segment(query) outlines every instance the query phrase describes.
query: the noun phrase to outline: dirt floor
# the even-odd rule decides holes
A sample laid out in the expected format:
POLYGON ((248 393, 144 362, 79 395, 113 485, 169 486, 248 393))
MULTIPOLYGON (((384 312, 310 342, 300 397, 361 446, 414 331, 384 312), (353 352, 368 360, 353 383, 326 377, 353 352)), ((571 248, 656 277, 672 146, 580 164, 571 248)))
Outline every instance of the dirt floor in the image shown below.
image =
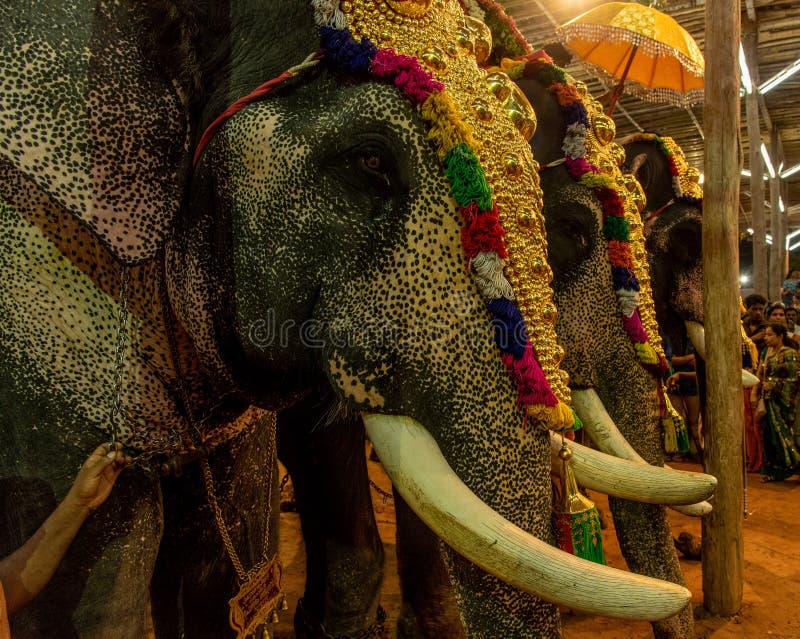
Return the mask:
MULTIPOLYGON (((701 562, 681 559, 682 568, 695 605, 696 639, 762 638, 781 639, 800 638, 800 480, 794 478, 785 482, 764 484, 756 473, 748 476, 747 497, 748 516, 744 523, 745 555, 745 578, 742 607, 738 615, 728 619, 704 618, 701 562)), ((284 567, 284 590, 288 596, 289 610, 281 614, 281 621, 275 628, 275 639, 289 639, 294 637, 292 622, 296 600, 301 596, 304 582, 304 552, 298 517, 293 513, 283 513, 281 520, 281 555, 284 567)), ((395 520, 392 500, 373 490, 373 502, 386 552, 386 575, 381 602, 388 615, 386 627, 390 639, 395 639, 395 622, 399 611, 400 597, 394 548, 395 520)), ((636 639, 652 637, 649 624, 644 622, 630 622, 578 614, 566 609, 561 611, 564 639, 636 639)), ((625 569, 611 524, 604 532, 604 544, 608 565, 625 569)), ((674 537, 684 530, 700 537, 700 521, 669 511, 674 537)), ((378 462, 370 462, 370 475, 381 490, 390 492, 392 487, 378 462)), ((689 470, 701 470, 698 464, 672 463, 673 467, 689 470)), ((603 495, 591 494, 601 509, 608 507, 603 495)))

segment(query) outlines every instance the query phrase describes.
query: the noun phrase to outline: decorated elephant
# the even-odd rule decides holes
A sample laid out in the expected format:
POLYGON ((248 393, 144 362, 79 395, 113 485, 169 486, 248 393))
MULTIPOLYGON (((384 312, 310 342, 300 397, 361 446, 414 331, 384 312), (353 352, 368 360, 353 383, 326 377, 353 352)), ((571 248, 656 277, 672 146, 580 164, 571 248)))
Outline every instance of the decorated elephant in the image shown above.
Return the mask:
MULTIPOLYGON (((543 60, 530 59, 526 63, 506 67, 534 103, 539 123, 532 144, 536 158, 547 158, 542 175, 549 246, 549 262, 555 272, 555 300, 558 310, 559 339, 566 349, 565 363, 572 380, 574 398, 592 432, 608 438, 616 429, 609 418, 597 419, 597 413, 606 413, 598 397, 640 451, 654 463, 663 464, 663 427, 677 428, 665 402, 660 377, 667 366, 647 335, 658 337, 650 294, 639 210, 644 198, 631 179, 624 180, 617 165, 624 155, 620 146, 609 144, 614 136, 613 125, 581 87, 576 87, 563 71, 543 60), (566 96, 572 111, 595 128, 590 141, 576 139, 575 128, 567 129, 565 110, 555 96, 566 96), (614 293, 614 286, 623 274, 631 289, 643 286, 642 302, 636 310, 638 294, 614 293), (565 162, 563 147, 571 145, 587 150, 565 162), (587 307, 592 309, 590 332, 585 321, 587 307), (625 314, 626 303, 634 309, 633 320, 625 314), (642 328, 640 310, 648 329, 642 328), (619 246, 623 239, 633 247, 619 246)), ((454 637, 465 636, 444 562, 438 561, 440 542, 399 497, 396 503, 398 531, 398 561, 405 601, 398 636, 454 637)), ((613 499, 622 548, 633 568, 682 581, 663 507, 613 499)), ((334 585, 312 576, 315 587, 306 589, 306 596, 316 601, 312 617, 336 621, 336 597, 334 585)), ((655 625, 656 636, 691 637, 691 611, 687 606, 677 617, 655 625)), ((308 517, 302 513, 307 545, 322 546, 325 533, 304 524, 308 517)), ((496 92, 509 85, 508 77, 495 71, 486 78, 496 92)), ((324 574, 330 581, 336 575, 353 573, 332 567, 324 574)), ((362 546, 362 552, 380 564, 379 552, 362 546)), ((629 445, 623 453, 642 458, 629 445)), ((359 597, 351 588, 349 604, 359 597)), ((346 475, 356 485, 357 472, 346 475)), ((305 623, 309 616, 304 608, 300 616, 305 623)))
POLYGON ((657 320, 662 331, 677 347, 684 348, 687 336, 686 322, 704 323, 702 296, 702 190, 699 184, 699 172, 687 163, 683 151, 671 137, 648 133, 638 133, 620 140, 626 154, 624 170, 634 175, 642 186, 646 199, 646 205, 642 211, 657 320))
POLYGON ((688 592, 680 587, 590 564, 550 547, 550 428, 565 429, 575 425, 555 335, 538 180, 528 147, 517 130, 531 126, 522 103, 499 99, 484 82, 473 55, 475 43, 456 2, 298 3, 79 2, 42 4, 19 0, 2 6, 2 223, 0 495, 6 505, 0 519, 0 552, 8 552, 33 531, 66 488, 85 451, 109 438, 123 442, 136 458, 110 500, 89 519, 46 591, 13 620, 13 636, 228 637, 230 624, 243 637, 267 623, 280 604, 280 566, 276 559, 274 410, 289 427, 298 420, 360 414, 398 488, 419 515, 449 544, 442 555, 466 629, 475 636, 556 637, 560 630, 555 602, 602 614, 651 619, 670 616, 687 605, 688 592))

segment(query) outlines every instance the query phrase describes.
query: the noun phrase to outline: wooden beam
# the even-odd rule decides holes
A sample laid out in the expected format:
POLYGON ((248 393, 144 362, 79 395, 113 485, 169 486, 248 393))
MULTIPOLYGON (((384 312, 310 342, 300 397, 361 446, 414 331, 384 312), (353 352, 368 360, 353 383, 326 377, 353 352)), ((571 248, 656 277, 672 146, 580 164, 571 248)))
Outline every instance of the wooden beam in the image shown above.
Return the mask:
POLYGON ((771 246, 770 263, 770 298, 775 301, 780 299, 780 290, 786 271, 785 267, 786 253, 785 241, 786 233, 785 215, 780 210, 781 180, 777 173, 778 162, 777 158, 778 142, 778 129, 773 126, 770 132, 770 138, 769 155, 775 171, 775 177, 770 179, 770 223, 773 241, 771 246))
POLYGON ((754 0, 746 0, 746 8, 748 20, 752 22, 756 22, 756 12, 754 4, 754 0))
POLYGON ((706 471, 719 478, 713 511, 703 519, 703 550, 702 554, 704 606, 712 615, 729 616, 738 612, 741 606, 743 583, 743 428, 739 302, 737 210, 739 190, 738 140, 740 123, 738 51, 740 39, 740 6, 738 0, 708 0, 705 7, 706 53, 704 124, 706 130, 703 232, 703 284, 707 353, 707 401, 704 422, 706 471))
MULTIPOLYGON (((753 287, 755 292, 769 296, 769 285, 767 265, 766 222, 764 207, 764 191, 762 165, 760 150, 761 138, 759 122, 759 104, 757 91, 745 95, 749 154, 751 206, 753 237, 753 287)), ((742 26, 742 44, 746 62, 752 80, 756 85, 758 81, 757 46, 757 24, 745 20, 742 26)))

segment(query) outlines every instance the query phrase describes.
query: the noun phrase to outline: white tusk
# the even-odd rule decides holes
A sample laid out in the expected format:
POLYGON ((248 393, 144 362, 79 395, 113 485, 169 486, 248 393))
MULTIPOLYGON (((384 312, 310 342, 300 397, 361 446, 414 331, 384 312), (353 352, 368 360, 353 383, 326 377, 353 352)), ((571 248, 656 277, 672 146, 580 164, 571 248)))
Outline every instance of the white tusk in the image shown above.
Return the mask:
MULTIPOLYGON (((688 335, 691 340, 696 352, 702 359, 706 359, 705 337, 703 325, 697 322, 691 321, 685 321, 685 325, 688 335)), ((743 369, 741 372, 742 384, 745 387, 752 387, 758 383, 758 378, 750 372, 743 369)))
POLYGON ((678 585, 607 567, 568 554, 530 535, 495 512, 479 499, 455 474, 444 459, 435 441, 423 426, 408 417, 364 414, 363 419, 369 437, 395 487, 412 509, 438 536, 469 561, 513 586, 543 599, 588 613, 628 619, 655 620, 667 618, 681 611, 691 599, 689 591, 678 585))
MULTIPOLYGON (((572 389, 572 405, 582 422, 586 431, 601 451, 609 455, 644 465, 649 465, 633 448, 619 431, 595 391, 591 389, 580 390, 572 389)), ((705 502, 691 504, 688 500, 681 503, 691 505, 674 505, 674 509, 691 516, 700 516, 712 511, 712 506, 705 502)), ((703 481, 712 488, 710 493, 697 498, 701 500, 710 496, 716 486, 717 480, 714 476, 698 473, 690 473, 704 477, 703 481)))
MULTIPOLYGON (((617 497, 647 503, 673 505, 693 504, 707 498, 713 494, 717 480, 712 476, 701 473, 681 471, 629 460, 594 450, 571 441, 568 446, 572 452, 573 469, 577 482, 583 486, 617 497)), ((558 458, 558 452, 561 447, 561 436, 551 433, 552 468, 558 472, 563 467, 558 458)))
POLYGON ((742 372, 742 385, 748 388, 757 385, 759 381, 758 377, 748 371, 743 369, 742 372))
POLYGON ((704 326, 698 322, 686 320, 685 323, 685 327, 688 335, 696 352, 702 359, 706 360, 706 352, 705 341, 704 326))

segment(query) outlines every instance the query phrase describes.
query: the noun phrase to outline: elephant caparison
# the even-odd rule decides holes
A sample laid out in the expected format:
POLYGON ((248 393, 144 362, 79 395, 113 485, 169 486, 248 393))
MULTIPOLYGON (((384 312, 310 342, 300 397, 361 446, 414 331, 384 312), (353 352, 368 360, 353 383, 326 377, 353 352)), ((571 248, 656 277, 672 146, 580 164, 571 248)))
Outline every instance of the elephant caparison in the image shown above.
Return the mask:
MULTIPOLYGON (((12 621, 13 637, 229 637, 227 600, 237 591, 237 578, 222 543, 196 456, 205 455, 234 548, 246 568, 275 553, 276 525, 264 533, 275 492, 274 430, 263 412, 293 409, 307 416, 365 411, 377 435, 415 436, 423 424, 459 481, 489 508, 480 516, 511 533, 512 549, 484 536, 442 534, 456 549, 444 553, 464 623, 475 636, 556 637, 560 630, 555 600, 587 610, 652 618, 683 608, 686 590, 550 553, 549 438, 540 426, 558 412, 559 354, 546 313, 549 301, 542 229, 523 238, 516 222, 537 231, 535 179, 528 149, 499 100, 484 86, 471 53, 475 46, 456 1, 344 3, 279 2, 55 1, 12 0, 0 6, 1 113, 0 142, 0 407, 0 552, 7 553, 34 530, 65 491, 85 452, 108 438, 110 408, 119 395, 119 435, 140 462, 125 472, 109 501, 88 520, 47 589, 12 621), (494 305, 531 324, 532 343, 506 357, 513 379, 500 357, 485 299, 494 285, 494 305), (512 302, 502 267, 497 215, 504 220, 511 272, 539 263, 518 299, 532 291, 543 306, 512 302), (270 93, 226 119, 193 165, 192 156, 204 131, 235 101, 276 77, 270 93), (458 198, 483 196, 465 232, 485 271, 466 269, 458 198), (455 153, 480 189, 457 189, 460 173, 446 176, 439 157, 459 145, 455 153), (180 476, 162 477, 152 469, 180 454, 185 462, 180 476), (130 313, 127 342, 117 340, 120 298, 130 313), (420 55, 432 75, 413 57, 445 33, 445 48, 420 55), (537 388, 523 386, 534 367, 533 346, 539 354, 537 388), (117 297, 122 264, 130 282, 123 297, 117 297), (116 345, 122 346, 121 382, 116 383, 116 345), (308 56, 321 48, 320 23, 326 56, 317 64, 308 56), (581 588, 564 588, 578 572, 584 576, 581 588), (306 59, 307 67, 282 76, 306 59), (342 30, 348 20, 357 38, 342 30)), ((443 523, 434 510, 427 523, 443 523)))

